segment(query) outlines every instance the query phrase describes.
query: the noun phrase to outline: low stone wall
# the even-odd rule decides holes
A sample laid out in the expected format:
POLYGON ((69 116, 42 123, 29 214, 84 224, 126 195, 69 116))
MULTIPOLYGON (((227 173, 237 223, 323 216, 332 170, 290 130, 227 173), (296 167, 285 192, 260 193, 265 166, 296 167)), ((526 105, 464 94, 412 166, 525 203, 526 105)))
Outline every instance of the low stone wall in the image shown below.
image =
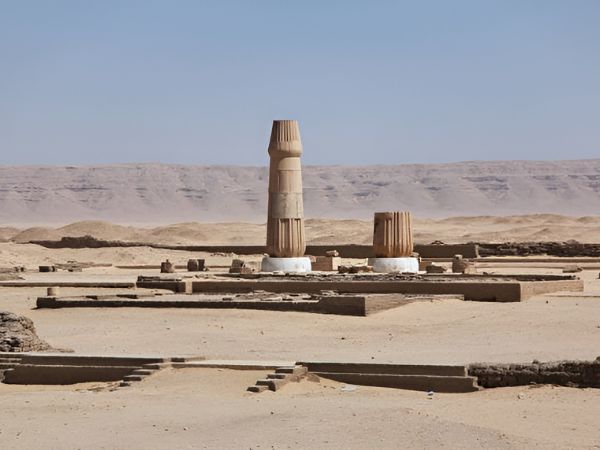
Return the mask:
MULTIPOLYGON (((491 256, 513 256, 546 255, 562 257, 600 257, 600 244, 581 243, 573 241, 565 242, 516 242, 494 243, 440 244, 415 244, 414 251, 418 253, 424 258, 451 258, 456 254, 460 254, 467 258, 473 258, 491 256)), ((95 238, 91 236, 80 237, 64 237, 59 241, 45 240, 36 240, 28 242, 50 248, 89 248, 146 246, 163 249, 193 251, 233 253, 241 255, 246 254, 262 254, 267 251, 264 245, 199 245, 189 246, 157 244, 142 242, 109 241, 95 238)), ((306 255, 324 256, 328 250, 337 249, 341 257, 350 258, 368 258, 374 256, 372 245, 337 244, 323 245, 314 245, 308 244, 306 250, 306 255)))
MULTIPOLYGON (((462 295, 465 300, 505 302, 517 302, 525 300, 531 295, 561 291, 582 292, 584 287, 583 281, 574 279, 554 279, 547 281, 523 281, 507 278, 503 282, 492 278, 476 277, 452 279, 433 276, 429 276, 425 279, 404 280, 399 278, 385 280, 365 279, 312 279, 308 276, 301 280, 296 278, 248 279, 215 280, 209 279, 201 280, 197 279, 192 282, 192 293, 242 293, 260 290, 276 293, 318 293, 323 290, 332 290, 344 294, 387 294, 462 295)), ((160 288, 158 283, 153 287, 160 288)))
POLYGON ((535 362, 528 364, 498 364, 476 363, 468 366, 468 375, 477 377, 479 386, 487 388, 528 385, 533 384, 551 384, 574 387, 591 387, 600 388, 600 356, 594 361, 562 361, 541 363, 535 362))
MULTIPOLYGON (((91 236, 82 236, 80 237, 64 237, 57 241, 49 240, 34 240, 29 243, 55 249, 64 248, 93 248, 116 247, 132 247, 145 246, 163 249, 215 253, 232 253, 240 255, 266 254, 266 247, 262 245, 168 245, 140 242, 111 241, 98 239, 91 236)), ((459 253, 466 258, 475 258, 479 257, 477 244, 469 243, 467 244, 416 244, 413 249, 424 258, 450 258, 459 253)), ((306 254, 314 256, 326 256, 327 252, 334 249, 338 251, 341 257, 348 258, 369 258, 375 256, 372 245, 338 244, 320 244, 314 245, 308 244, 306 248, 306 254)))
POLYGON ((120 297, 95 299, 87 297, 65 297, 61 298, 53 297, 38 297, 37 302, 37 308, 77 308, 82 307, 105 308, 130 307, 155 308, 201 308, 224 309, 242 309, 305 312, 312 313, 363 316, 400 306, 419 300, 430 300, 437 297, 407 298, 403 295, 385 294, 383 295, 374 295, 324 296, 318 299, 279 300, 243 299, 210 299, 196 295, 168 295, 142 299, 129 299, 120 297))
POLYGON ((560 257, 600 257, 600 244, 589 244, 574 242, 505 242, 507 243, 493 244, 482 243, 478 244, 479 248, 479 253, 481 257, 496 256, 515 256, 546 255, 560 257))

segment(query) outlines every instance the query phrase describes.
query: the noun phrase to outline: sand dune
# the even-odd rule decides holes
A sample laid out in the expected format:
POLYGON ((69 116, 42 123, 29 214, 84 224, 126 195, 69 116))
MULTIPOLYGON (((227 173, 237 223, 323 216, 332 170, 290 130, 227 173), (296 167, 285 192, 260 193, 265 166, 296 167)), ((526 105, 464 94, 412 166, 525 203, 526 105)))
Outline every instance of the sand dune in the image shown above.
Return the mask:
MULTIPOLYGON (((449 244, 472 241, 483 242, 527 241, 559 241, 574 240, 587 243, 600 243, 600 217, 572 217, 556 215, 498 216, 457 217, 442 219, 414 219, 415 240, 420 243, 428 243, 438 239, 449 244)), ((17 242, 28 242, 34 240, 57 240, 64 236, 79 236, 90 235, 99 239, 162 244, 210 245, 227 244, 260 244, 264 242, 266 232, 264 224, 235 222, 225 223, 207 223, 191 222, 155 227, 137 227, 120 225, 99 221, 82 221, 57 228, 39 227, 25 229, 5 228, 0 230, 0 237, 17 242)), ((346 220, 308 219, 306 223, 307 242, 316 244, 345 243, 368 244, 372 239, 372 221, 346 220)))
MULTIPOLYGON (((579 215, 600 215, 600 159, 583 161, 519 161, 489 162, 481 161, 445 164, 359 166, 306 166, 303 172, 306 217, 371 220, 374 211, 397 210, 410 210, 418 216, 438 218, 461 215, 508 215, 540 213, 579 215)), ((157 164, 130 164, 124 165, 72 167, 28 166, 0 166, 0 224, 42 225, 67 223, 84 220, 97 220, 133 224, 165 224, 190 221, 259 222, 265 220, 267 205, 267 169, 263 167, 213 166, 192 166, 157 164)))
MULTIPOLYGON (((385 210, 411 210, 415 218, 415 237, 418 242, 441 240, 448 243, 469 241, 496 242, 514 240, 526 241, 575 240, 582 242, 600 242, 600 159, 584 161, 519 161, 387 166, 309 166, 304 169, 304 191, 306 215, 307 238, 310 243, 367 243, 371 241, 373 212, 385 210)), ((174 244, 261 244, 265 240, 266 194, 267 171, 265 167, 193 166, 154 164, 131 164, 125 165, 71 167, 23 166, 16 167, 0 166, 0 226, 0 240, 27 241, 89 235, 102 239, 174 244)))

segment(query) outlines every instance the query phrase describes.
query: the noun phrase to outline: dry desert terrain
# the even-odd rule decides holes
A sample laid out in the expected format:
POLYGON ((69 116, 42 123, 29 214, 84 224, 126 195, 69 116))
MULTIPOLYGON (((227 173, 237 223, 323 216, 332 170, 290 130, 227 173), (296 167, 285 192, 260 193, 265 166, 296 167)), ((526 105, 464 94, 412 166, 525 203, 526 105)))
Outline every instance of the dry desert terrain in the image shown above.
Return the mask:
MULTIPOLYGON (((363 386, 351 387, 325 379, 301 381, 276 392, 253 394, 244 389, 265 375, 265 371, 197 369, 166 369, 131 387, 114 390, 114 383, 93 383, 59 386, 1 385, 0 438, 3 448, 53 448, 416 448, 596 448, 600 443, 600 390, 547 386, 500 388, 465 394, 433 394, 363 386)), ((579 275, 586 281, 584 293, 561 293, 539 296, 521 303, 494 303, 448 300, 414 303, 365 317, 354 317, 271 311, 104 308, 35 309, 35 299, 46 292, 44 287, 0 287, 0 308, 33 318, 39 336, 57 348, 70 349, 79 354, 127 355, 193 355, 219 360, 297 361, 304 360, 442 364, 462 364, 474 362, 523 362, 574 359, 592 360, 600 355, 600 286, 598 263, 588 263, 579 275)), ((155 264, 167 258, 182 265, 191 257, 204 257, 209 265, 227 265, 233 256, 203 254, 143 247, 50 250, 32 244, 0 243, 0 266, 21 265, 28 267, 72 260, 110 263, 114 266, 89 268, 80 273, 58 272, 54 274, 27 272, 22 276, 29 280, 135 280, 138 274, 157 275, 157 269, 116 269, 116 264, 155 264)), ((497 273, 562 273, 559 263, 542 267, 538 264, 486 264, 485 270, 497 273)), ((61 295, 115 293, 124 289, 61 288, 61 295)))

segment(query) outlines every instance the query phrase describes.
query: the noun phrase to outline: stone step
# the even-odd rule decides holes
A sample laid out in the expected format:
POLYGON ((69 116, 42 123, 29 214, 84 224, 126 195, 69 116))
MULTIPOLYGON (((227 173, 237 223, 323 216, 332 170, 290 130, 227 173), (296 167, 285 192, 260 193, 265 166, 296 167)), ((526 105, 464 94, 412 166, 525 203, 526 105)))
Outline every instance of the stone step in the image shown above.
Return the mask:
POLYGON ((23 364, 19 364, 12 369, 5 371, 4 383, 9 384, 61 385, 88 382, 109 382, 122 380, 124 376, 129 375, 132 371, 132 367, 128 366, 86 366, 23 364))
POLYGON ((263 392, 269 389, 269 387, 265 385, 255 385, 253 386, 249 386, 247 389, 247 391, 257 393, 263 392))
POLYGON ((18 366, 20 364, 18 363, 12 363, 4 362, 0 361, 0 370, 11 369, 18 366))
POLYGON ((290 376, 289 374, 281 373, 271 373, 267 375, 268 380, 269 379, 285 379, 290 376))
POLYGON ((20 358, 14 358, 4 357, 0 357, 0 363, 20 363, 22 359, 20 358))
POLYGON ((27 364, 71 366, 126 366, 139 367, 145 364, 154 363, 160 363, 165 362, 164 358, 141 357, 135 356, 130 357, 126 356, 105 356, 85 355, 63 354, 24 353, 20 356, 22 364, 27 364))
POLYGON ((184 357, 173 357, 169 359, 172 361, 170 362, 183 363, 189 361, 184 357))
POLYGON ((405 375, 346 373, 318 372, 313 372, 318 376, 329 379, 350 384, 358 385, 384 387, 422 391, 429 391, 451 393, 458 393, 478 391, 480 389, 477 385, 477 378, 468 376, 447 376, 425 375, 405 375))
POLYGON ((127 375, 123 377, 123 381, 129 381, 127 382, 136 381, 142 381, 142 380, 147 377, 144 375, 135 375, 131 374, 133 375, 127 375))
POLYGON ((172 365, 171 363, 148 363, 150 364, 145 364, 141 366, 143 369, 152 370, 154 371, 163 369, 169 367, 173 366, 172 365))
POLYGON ((298 366, 284 367, 277 368, 275 371, 276 374, 286 374, 299 375, 303 375, 307 374, 308 370, 307 367, 306 367, 299 365, 298 366))
POLYGON ((261 379, 256 382, 257 387, 258 386, 264 386, 268 387, 268 389, 272 391, 276 391, 282 387, 289 382, 287 379, 261 379))
POLYGON ((141 375, 145 376, 153 374, 157 370, 141 369, 136 369, 130 374, 133 375, 141 375))

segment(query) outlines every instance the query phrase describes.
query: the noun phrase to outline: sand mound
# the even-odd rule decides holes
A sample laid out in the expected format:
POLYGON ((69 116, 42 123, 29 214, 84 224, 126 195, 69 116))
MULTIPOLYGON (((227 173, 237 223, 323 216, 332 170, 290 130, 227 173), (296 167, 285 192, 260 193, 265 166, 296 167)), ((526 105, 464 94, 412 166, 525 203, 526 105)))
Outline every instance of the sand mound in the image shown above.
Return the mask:
POLYGON ((63 236, 80 236, 89 235, 92 230, 95 237, 99 239, 108 240, 118 239, 120 240, 135 241, 143 235, 138 229, 131 227, 119 225, 101 221, 83 221, 73 223, 57 229, 56 232, 63 236))
MULTIPOLYGON (((414 218, 413 225, 415 240, 420 243, 427 243, 438 240, 448 243, 457 243, 473 241, 480 242, 535 241, 561 241, 574 240, 584 243, 600 243, 600 217, 585 216, 581 218, 555 215, 497 216, 455 217, 437 220, 414 218)), ((63 237, 79 237, 89 235, 97 239, 172 245, 259 245, 265 241, 266 231, 264 224, 236 222, 230 223, 211 223, 189 222, 151 228, 141 228, 98 221, 84 221, 56 228, 35 227, 18 232, 11 238, 15 242, 21 243, 39 240, 59 240, 63 237)), ((308 219, 305 224, 307 240, 309 244, 369 244, 372 240, 372 221, 308 219)))
POLYGON ((32 320, 26 317, 17 315, 13 313, 5 311, 0 311, 0 352, 19 352, 40 351, 51 350, 50 345, 43 341, 37 336, 34 325, 32 320))
POLYGON ((32 240, 59 240, 62 236, 55 229, 44 227, 35 227, 31 228, 27 228, 12 236, 11 240, 15 242, 24 243, 28 242, 32 240))
POLYGON ((12 239, 13 237, 21 231, 17 228, 13 227, 0 227, 0 242, 5 242, 12 239))

